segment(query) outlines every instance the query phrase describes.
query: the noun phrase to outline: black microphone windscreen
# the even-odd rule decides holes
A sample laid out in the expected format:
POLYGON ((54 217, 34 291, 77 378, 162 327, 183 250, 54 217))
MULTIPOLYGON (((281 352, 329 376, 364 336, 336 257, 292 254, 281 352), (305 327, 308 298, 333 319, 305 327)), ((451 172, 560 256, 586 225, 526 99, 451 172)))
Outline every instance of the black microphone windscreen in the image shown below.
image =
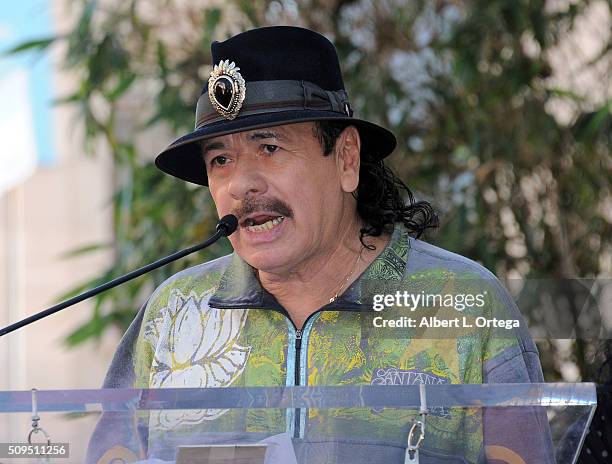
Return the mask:
POLYGON ((224 236, 228 236, 232 234, 236 229, 238 225, 238 220, 236 216, 231 214, 228 214, 221 218, 218 223, 216 227, 216 231, 222 231, 224 236))

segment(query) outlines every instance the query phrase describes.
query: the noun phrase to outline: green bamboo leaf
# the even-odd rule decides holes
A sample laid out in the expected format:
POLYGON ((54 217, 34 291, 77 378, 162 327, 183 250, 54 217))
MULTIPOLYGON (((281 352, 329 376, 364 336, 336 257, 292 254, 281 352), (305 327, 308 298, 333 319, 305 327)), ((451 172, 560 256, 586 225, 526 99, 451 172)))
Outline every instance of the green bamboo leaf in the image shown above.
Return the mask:
POLYGON ((107 100, 112 102, 115 101, 128 90, 135 81, 136 81, 137 77, 136 75, 128 71, 121 74, 119 81, 116 86, 109 91, 104 93, 104 95, 107 100))
POLYGON ((93 338, 98 340, 104 331, 110 324, 113 320, 108 316, 100 316, 99 314, 95 314, 89 321, 81 325, 67 336, 64 341, 68 347, 73 347, 93 338))
POLYGON ((164 45, 162 41, 157 41, 156 46, 157 64, 159 68, 160 73, 160 77, 165 81, 167 77, 168 72, 167 61, 167 55, 166 50, 164 45))
POLYGON ((76 257, 112 247, 113 243, 95 243, 97 244, 92 244, 77 248, 71 250, 62 254, 60 257, 64 259, 76 257))
POLYGON ((221 20, 222 14, 221 10, 218 8, 210 8, 205 11, 204 18, 204 25, 206 33, 209 33, 215 30, 221 20))
MULTIPOLYGON (((78 295, 86 291, 94 288, 110 280, 119 275, 116 271, 114 267, 109 268, 103 274, 77 285, 71 289, 55 298, 56 304, 78 295)), ((97 296, 98 299, 103 299, 107 297, 108 291, 97 296)))
POLYGON ((587 142, 595 139, 598 133, 603 132, 604 127, 608 127, 608 134, 612 127, 612 100, 603 105, 599 110, 582 114, 578 119, 573 128, 574 136, 582 142, 587 142))
POLYGON ((579 102, 585 102, 585 97, 569 89, 555 88, 548 89, 549 93, 550 91, 551 96, 567 98, 579 102))
POLYGON ((54 36, 45 38, 31 40, 29 41, 23 42, 3 52, 3 55, 6 56, 18 54, 27 51, 35 50, 38 51, 43 51, 59 38, 54 36))
POLYGON ((58 97, 52 100, 52 104, 55 105, 59 105, 71 103, 75 103, 83 100, 83 96, 80 91, 75 92, 75 93, 61 97, 58 97))

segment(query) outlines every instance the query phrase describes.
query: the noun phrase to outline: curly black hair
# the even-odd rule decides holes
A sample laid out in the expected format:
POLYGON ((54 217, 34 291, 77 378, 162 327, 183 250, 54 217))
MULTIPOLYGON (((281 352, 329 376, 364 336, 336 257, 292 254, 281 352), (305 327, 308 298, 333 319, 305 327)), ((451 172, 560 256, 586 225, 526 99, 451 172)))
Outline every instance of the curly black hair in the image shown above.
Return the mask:
MULTIPOLYGON (((378 236, 392 233, 395 223, 402 222, 412 237, 420 238, 426 229, 438 227, 439 221, 438 216, 430 203, 424 200, 416 201, 410 189, 386 166, 382 160, 376 160, 367 153, 361 153, 360 177, 358 188, 353 194, 357 201, 357 211, 365 225, 360 231, 360 242, 367 247, 363 240, 364 236, 378 236)), ((323 150, 324 155, 329 155, 335 147, 336 141, 343 130, 350 125, 349 121, 315 121, 314 130, 323 150)))

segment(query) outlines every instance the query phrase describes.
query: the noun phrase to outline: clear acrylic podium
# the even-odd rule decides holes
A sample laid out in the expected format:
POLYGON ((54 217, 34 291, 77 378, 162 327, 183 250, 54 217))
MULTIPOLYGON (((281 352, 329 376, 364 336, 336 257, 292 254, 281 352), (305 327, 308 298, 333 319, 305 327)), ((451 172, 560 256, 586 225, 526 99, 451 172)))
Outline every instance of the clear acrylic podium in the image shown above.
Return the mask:
MULTIPOLYGON (((32 428, 33 407, 39 419, 36 424, 48 434, 51 443, 68 443, 69 457, 7 458, 5 449, 0 462, 80 462, 98 462, 102 463, 143 462, 156 463, 177 462, 177 449, 211 450, 210 445, 227 445, 215 449, 237 449, 244 445, 265 444, 265 458, 226 457, 217 459, 202 457, 191 461, 180 458, 178 462, 220 463, 311 464, 327 463, 374 464, 491 462, 496 463, 544 463, 571 464, 575 462, 596 406, 595 384, 550 383, 534 384, 305 387, 270 388, 65 390, 0 392, 0 443, 26 443, 32 428), (473 452, 474 446, 481 450, 477 457, 473 452)), ((32 442, 44 442, 43 432, 33 434, 32 442)))

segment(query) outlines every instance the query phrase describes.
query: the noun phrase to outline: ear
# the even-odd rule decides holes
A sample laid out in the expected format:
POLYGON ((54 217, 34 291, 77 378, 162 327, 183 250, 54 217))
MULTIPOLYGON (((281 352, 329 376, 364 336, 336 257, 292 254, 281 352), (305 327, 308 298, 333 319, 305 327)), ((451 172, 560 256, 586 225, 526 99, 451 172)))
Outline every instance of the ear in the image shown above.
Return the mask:
POLYGON ((358 130, 353 126, 349 126, 342 131, 336 142, 335 149, 337 166, 341 187, 344 192, 350 193, 357 189, 359 181, 360 153, 361 142, 358 130))

